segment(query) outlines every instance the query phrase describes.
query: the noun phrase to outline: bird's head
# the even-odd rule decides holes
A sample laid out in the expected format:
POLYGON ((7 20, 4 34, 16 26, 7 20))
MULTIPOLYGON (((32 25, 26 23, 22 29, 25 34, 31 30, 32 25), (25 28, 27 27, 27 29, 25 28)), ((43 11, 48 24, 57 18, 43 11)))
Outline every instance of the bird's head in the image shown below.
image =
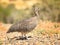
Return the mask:
POLYGON ((34 5, 33 8, 34 16, 36 16, 39 20, 39 16, 40 14, 39 15, 40 8, 38 6, 34 5))

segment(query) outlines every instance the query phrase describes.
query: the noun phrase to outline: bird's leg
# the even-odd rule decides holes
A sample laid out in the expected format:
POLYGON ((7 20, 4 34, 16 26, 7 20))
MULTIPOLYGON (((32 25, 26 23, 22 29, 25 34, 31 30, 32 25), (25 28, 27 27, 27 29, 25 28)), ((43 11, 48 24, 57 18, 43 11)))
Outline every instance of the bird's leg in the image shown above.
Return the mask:
POLYGON ((26 33, 23 34, 25 40, 26 39, 27 39, 26 33))
POLYGON ((29 36, 25 35, 29 32, 24 32, 23 34, 22 32, 22 37, 25 39, 32 38, 32 36, 29 36))
POLYGON ((22 38, 21 36, 22 40, 27 39, 26 33, 24 31, 22 34, 22 38))
POLYGON ((26 34, 25 32, 21 32, 21 36, 19 36, 17 40, 26 40, 27 39, 26 34))

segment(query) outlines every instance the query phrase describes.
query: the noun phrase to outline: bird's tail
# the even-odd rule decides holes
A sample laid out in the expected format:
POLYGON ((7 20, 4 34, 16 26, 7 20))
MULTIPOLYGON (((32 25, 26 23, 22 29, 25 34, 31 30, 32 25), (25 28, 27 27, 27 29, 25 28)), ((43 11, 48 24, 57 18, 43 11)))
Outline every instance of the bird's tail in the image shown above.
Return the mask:
POLYGON ((10 33, 10 31, 7 31, 7 33, 10 33))

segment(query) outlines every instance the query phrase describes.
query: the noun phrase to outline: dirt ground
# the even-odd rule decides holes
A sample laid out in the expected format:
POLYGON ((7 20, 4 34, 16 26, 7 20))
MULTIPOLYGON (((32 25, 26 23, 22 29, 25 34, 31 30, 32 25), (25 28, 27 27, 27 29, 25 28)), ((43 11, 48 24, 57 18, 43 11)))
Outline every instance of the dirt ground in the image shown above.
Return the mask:
POLYGON ((8 24, 0 23, 0 45, 60 45, 60 23, 53 22, 47 21, 43 21, 45 22, 40 21, 36 28, 31 32, 26 35, 29 36, 29 35, 33 37, 32 38, 28 38, 28 40, 16 40, 16 38, 12 39, 11 38, 20 36, 21 34, 17 32, 6 34, 8 33, 6 33, 12 24, 8 24), (7 35, 9 39, 10 37, 10 40, 7 40, 7 35))

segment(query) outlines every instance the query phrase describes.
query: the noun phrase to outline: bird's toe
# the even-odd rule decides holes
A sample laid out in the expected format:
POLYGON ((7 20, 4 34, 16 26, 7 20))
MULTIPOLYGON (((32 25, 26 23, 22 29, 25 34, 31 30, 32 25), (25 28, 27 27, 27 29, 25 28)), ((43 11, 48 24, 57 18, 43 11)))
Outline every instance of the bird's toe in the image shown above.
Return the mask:
POLYGON ((28 36, 28 38, 32 38, 32 36, 28 36))

